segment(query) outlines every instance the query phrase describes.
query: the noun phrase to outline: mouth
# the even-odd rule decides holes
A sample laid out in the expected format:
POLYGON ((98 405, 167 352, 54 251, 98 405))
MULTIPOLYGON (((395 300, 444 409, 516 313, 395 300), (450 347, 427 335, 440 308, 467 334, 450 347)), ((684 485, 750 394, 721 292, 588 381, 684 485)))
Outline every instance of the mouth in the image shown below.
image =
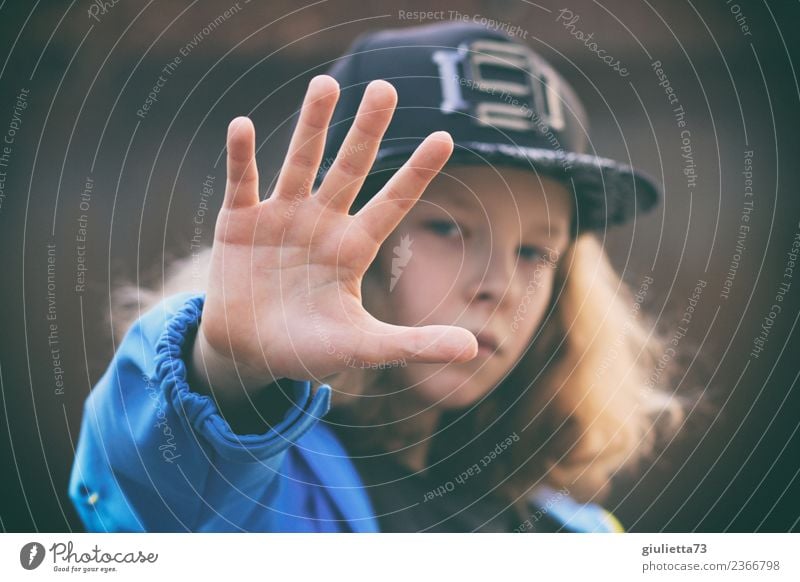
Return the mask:
POLYGON ((482 333, 475 334, 478 341, 478 357, 488 357, 494 355, 498 355, 502 354, 502 350, 500 347, 500 343, 497 338, 497 337, 490 333, 486 332, 480 332, 482 333))

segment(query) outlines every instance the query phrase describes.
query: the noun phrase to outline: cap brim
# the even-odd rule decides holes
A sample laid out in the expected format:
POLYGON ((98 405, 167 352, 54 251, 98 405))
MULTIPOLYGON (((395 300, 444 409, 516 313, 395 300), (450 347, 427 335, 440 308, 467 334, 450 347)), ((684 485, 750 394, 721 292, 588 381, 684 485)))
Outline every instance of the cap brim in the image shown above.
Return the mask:
MULTIPOLYGON (((576 227, 579 231, 600 230, 610 226, 624 223, 654 208, 659 203, 660 191, 654 180, 644 173, 614 160, 590 155, 556 150, 520 147, 507 144, 476 142, 456 142, 454 151, 448 163, 488 163, 498 165, 510 165, 531 170, 562 181, 573 191, 577 201, 576 227)), ((379 152, 372 170, 378 182, 385 182, 389 177, 413 152, 414 147, 405 144, 396 146, 384 144, 379 152)))

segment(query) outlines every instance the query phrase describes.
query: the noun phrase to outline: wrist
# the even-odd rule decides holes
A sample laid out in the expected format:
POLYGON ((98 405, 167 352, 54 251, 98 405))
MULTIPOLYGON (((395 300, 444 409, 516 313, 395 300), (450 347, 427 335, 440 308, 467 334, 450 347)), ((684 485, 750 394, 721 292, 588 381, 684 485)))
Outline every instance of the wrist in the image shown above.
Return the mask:
POLYGON ((275 382, 279 379, 266 372, 257 371, 247 364, 220 352, 209 343, 203 332, 202 322, 198 328, 192 349, 188 369, 193 380, 196 391, 208 395, 215 394, 217 398, 223 397, 227 400, 246 400, 246 395, 259 388, 275 382))
POLYGON ((212 398, 218 407, 220 415, 225 419, 233 431, 238 434, 261 434, 269 430, 282 419, 293 404, 289 396, 292 392, 291 380, 284 379, 274 380, 264 374, 258 374, 218 352, 208 342, 198 328, 187 367, 188 380, 194 391, 212 398))

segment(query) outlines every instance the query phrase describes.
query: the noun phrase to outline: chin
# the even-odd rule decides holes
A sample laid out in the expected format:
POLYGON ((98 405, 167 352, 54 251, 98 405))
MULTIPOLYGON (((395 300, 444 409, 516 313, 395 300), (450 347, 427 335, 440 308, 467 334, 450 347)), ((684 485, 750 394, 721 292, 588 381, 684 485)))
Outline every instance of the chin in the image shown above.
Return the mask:
POLYGON ((488 382, 478 374, 465 373, 451 369, 446 369, 431 377, 421 376, 420 380, 427 377, 427 379, 414 388, 420 398, 424 400, 427 405, 435 405, 439 409, 448 410, 469 407, 477 402, 495 387, 495 382, 488 382))

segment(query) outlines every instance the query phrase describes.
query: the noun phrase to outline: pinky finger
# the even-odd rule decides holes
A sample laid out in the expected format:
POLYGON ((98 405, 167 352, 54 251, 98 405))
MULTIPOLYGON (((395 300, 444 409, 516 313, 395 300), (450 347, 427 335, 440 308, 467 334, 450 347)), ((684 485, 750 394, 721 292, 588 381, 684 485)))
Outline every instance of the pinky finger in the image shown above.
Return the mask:
POLYGON ((251 120, 246 117, 237 117, 229 124, 227 138, 227 182, 223 206, 230 208, 245 207, 257 204, 259 200, 258 191, 258 173, 255 158, 255 131, 251 120))

